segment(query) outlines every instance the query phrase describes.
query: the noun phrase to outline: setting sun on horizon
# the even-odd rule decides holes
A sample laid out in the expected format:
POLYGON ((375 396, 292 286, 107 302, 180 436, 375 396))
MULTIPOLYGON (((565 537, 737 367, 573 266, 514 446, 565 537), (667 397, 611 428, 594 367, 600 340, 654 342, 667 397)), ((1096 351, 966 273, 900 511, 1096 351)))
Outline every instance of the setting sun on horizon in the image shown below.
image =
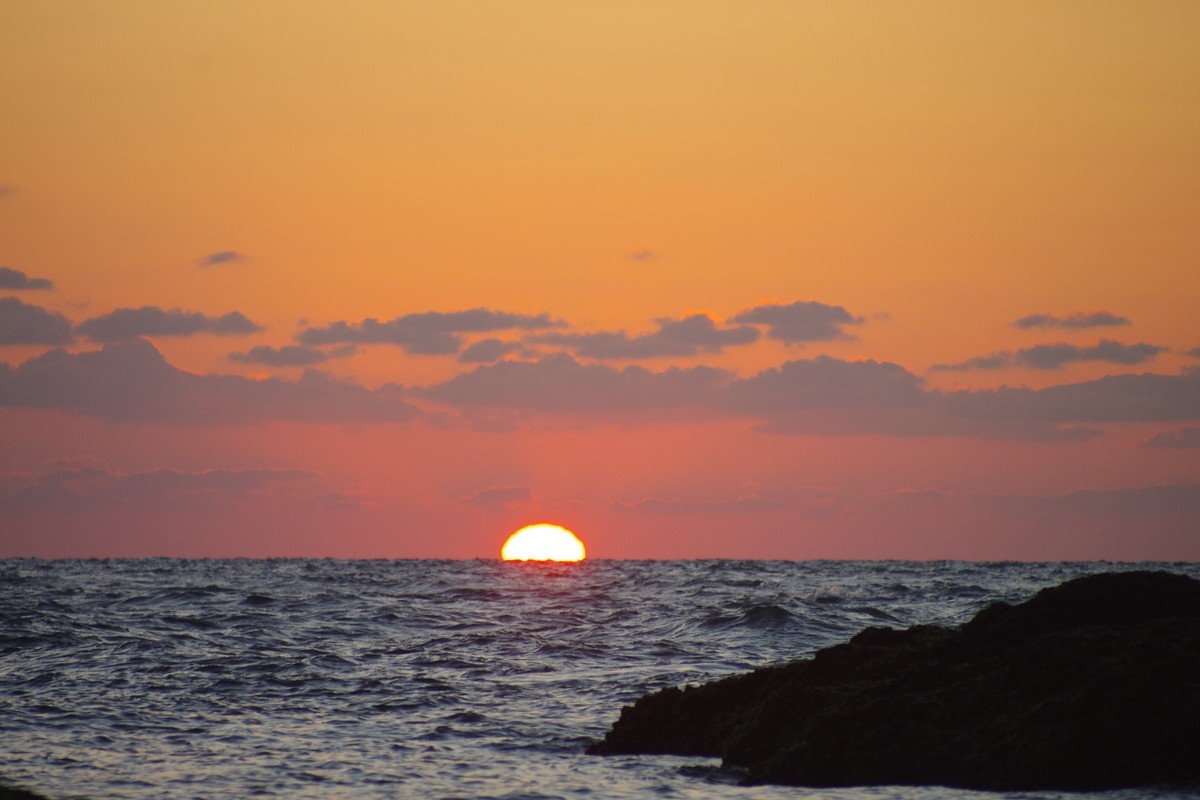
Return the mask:
POLYGON ((539 523, 523 527, 508 537, 501 549, 501 559, 507 561, 538 561, 579 562, 586 558, 585 546, 575 533, 561 526, 547 523, 539 523))

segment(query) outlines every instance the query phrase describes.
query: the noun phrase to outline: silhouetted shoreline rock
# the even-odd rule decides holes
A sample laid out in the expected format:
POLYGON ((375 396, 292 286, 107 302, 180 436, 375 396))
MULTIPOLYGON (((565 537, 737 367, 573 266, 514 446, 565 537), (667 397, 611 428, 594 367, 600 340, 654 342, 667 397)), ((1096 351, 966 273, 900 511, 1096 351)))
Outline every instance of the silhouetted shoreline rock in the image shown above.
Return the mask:
POLYGON ((0 785, 0 800, 47 800, 47 798, 27 790, 0 785))
POLYGON ((1159 571, 1089 575, 1042 591, 1021 605, 993 604, 956 630, 921 625, 904 630, 869 628, 843 644, 819 651, 814 658, 683 689, 670 688, 646 696, 624 710, 605 738, 588 749, 593 754, 668 754, 722 757, 727 766, 746 768, 746 782, 825 786, 878 785, 935 785, 994 790, 1093 790, 1200 781, 1200 580, 1159 571))

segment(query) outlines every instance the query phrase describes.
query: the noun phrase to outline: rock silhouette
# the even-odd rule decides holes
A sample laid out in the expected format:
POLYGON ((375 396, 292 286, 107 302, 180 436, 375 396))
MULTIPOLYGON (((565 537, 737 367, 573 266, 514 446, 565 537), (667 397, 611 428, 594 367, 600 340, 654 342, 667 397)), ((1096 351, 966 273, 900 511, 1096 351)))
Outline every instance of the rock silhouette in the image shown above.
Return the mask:
POLYGON ((1043 590, 1021 605, 994 604, 957 629, 918 625, 903 631, 870 627, 843 644, 820 651, 813 658, 683 689, 670 688, 640 698, 588 752, 598 754, 672 754, 722 757, 727 766, 745 768, 745 782, 825 786, 876 785, 935 785, 994 790, 1092 790, 1200 781, 1200 581, 1159 571, 1094 574, 1043 590))
POLYGON ((0 800, 47 800, 47 798, 29 791, 17 788, 0 785, 0 800))

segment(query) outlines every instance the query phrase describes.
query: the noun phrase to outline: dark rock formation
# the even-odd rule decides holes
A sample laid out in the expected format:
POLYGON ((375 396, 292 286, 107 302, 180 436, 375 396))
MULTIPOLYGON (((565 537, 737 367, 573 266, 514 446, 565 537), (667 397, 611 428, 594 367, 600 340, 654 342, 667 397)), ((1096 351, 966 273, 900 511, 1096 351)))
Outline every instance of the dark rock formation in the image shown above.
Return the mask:
POLYGON ((868 628, 844 644, 819 651, 814 658, 680 690, 671 688, 640 698, 588 752, 599 754, 672 754, 722 757, 727 766, 746 768, 747 782, 826 786, 905 784, 1004 790, 1089 790, 1200 781, 1200 581, 1167 573, 1131 572, 1087 576, 1041 592, 1021 605, 993 604, 957 630, 922 625, 903 630, 868 628))
POLYGON ((0 800, 47 800, 42 796, 22 789, 9 787, 0 785, 0 800))

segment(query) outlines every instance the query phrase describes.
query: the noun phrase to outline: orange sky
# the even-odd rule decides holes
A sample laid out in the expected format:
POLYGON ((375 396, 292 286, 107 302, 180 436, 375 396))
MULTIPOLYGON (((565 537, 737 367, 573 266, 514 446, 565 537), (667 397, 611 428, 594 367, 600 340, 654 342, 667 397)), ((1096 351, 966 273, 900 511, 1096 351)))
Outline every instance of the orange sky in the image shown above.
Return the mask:
POLYGON ((614 2, 97 3, 39 1, 0 8, 0 267, 0 551, 0 555, 320 555, 493 557, 510 529, 545 518, 574 525, 595 557, 1200 558, 1200 54, 1200 6, 1187 2, 966 3, 614 2), (304 349, 318 375, 263 362, 304 349), (498 338, 487 360, 459 361, 470 345, 498 338), (405 320, 368 342, 363 320, 405 320), (712 320, 670 333, 670 323, 700 312, 712 320), (470 331, 456 311, 496 312, 470 331), (108 317, 148 306, 160 321, 108 317))

